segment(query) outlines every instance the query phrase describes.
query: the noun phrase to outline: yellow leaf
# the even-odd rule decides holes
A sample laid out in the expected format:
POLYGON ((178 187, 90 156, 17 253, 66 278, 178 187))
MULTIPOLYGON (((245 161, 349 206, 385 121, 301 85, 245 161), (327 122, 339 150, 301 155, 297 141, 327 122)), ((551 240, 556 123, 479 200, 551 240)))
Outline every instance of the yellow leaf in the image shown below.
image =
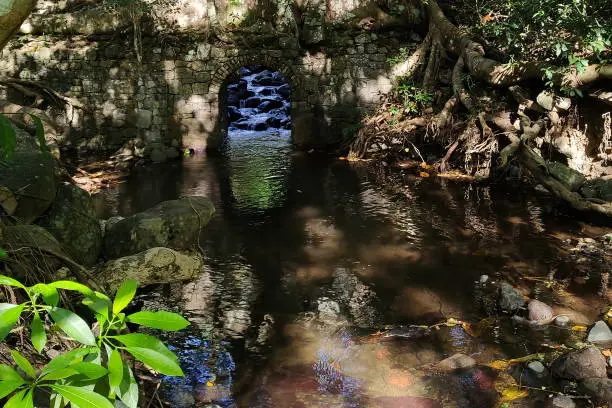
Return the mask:
POLYGON ((206 384, 207 387, 213 387, 214 385, 214 383, 210 381, 209 380, 206 384))
POLYGON ((510 402, 518 399, 523 398, 528 396, 528 392, 527 390, 516 387, 509 387, 511 388, 504 389, 501 396, 500 403, 510 402))
POLYGON ((424 172, 420 172, 419 174, 420 176, 425 178, 429 177, 429 173, 424 172))
POLYGON ((580 325, 574 325, 576 326, 572 326, 571 329, 573 331, 582 332, 586 332, 588 329, 588 327, 580 325))
POLYGON ((535 353, 537 354, 533 354, 527 355, 523 357, 511 359, 508 361, 512 364, 517 363, 529 362, 534 360, 543 358, 545 356, 541 353, 535 353))
POLYGON ((510 363, 508 361, 502 360, 498 360, 488 364, 486 365, 497 370, 501 370, 499 371, 505 370, 510 367, 510 363))

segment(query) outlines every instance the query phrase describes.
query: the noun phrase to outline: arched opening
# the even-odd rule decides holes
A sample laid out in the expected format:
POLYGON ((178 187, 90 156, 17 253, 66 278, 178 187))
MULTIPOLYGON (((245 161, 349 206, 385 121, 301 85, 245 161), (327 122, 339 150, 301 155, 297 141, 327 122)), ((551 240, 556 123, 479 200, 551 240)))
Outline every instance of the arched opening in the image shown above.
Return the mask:
POLYGON ((242 67, 226 79, 221 89, 221 97, 220 122, 225 135, 223 152, 227 160, 229 178, 233 199, 237 208, 262 211, 281 206, 285 196, 286 182, 291 165, 292 134, 291 111, 291 86, 283 74, 262 65, 248 65, 242 67))
POLYGON ((263 132, 267 134, 274 134, 287 139, 291 133, 291 89, 290 85, 281 72, 269 69, 262 65, 253 65, 240 68, 237 73, 229 79, 226 91, 226 103, 227 109, 226 116, 228 139, 252 136, 253 132, 263 132))

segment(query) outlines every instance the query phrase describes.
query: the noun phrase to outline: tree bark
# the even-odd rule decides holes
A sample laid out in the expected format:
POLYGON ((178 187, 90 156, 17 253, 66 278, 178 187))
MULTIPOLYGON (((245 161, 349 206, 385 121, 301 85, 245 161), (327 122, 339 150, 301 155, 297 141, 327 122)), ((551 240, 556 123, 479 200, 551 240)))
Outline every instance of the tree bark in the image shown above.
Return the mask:
POLYGON ((38 0, 14 0, 8 10, 0 10, 0 36, 0 50, 2 50, 8 41, 19 28, 24 21, 30 14, 34 8, 38 0))

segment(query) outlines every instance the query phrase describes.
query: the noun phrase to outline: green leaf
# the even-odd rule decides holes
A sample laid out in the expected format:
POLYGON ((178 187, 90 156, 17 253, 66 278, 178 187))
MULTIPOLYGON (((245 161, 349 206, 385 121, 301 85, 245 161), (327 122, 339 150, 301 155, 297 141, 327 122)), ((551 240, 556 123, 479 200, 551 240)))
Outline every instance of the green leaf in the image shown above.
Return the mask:
POLYGON ((32 378, 36 378, 36 374, 35 370, 28 360, 16 350, 10 350, 10 353, 18 367, 22 369, 25 373, 27 375, 32 378))
POLYGON ((5 285, 17 287, 24 289, 26 289, 26 288, 23 284, 16 280, 12 278, 2 275, 0 275, 0 285, 5 285))
POLYGON ((105 368, 98 364, 93 363, 89 362, 79 362, 68 367, 73 369, 91 379, 97 379, 107 375, 109 371, 105 368))
POLYGON ((0 381, 20 381, 24 379, 21 376, 14 368, 10 366, 5 364, 1 364, 0 367, 0 381))
POLYGON ((75 375, 80 373, 76 370, 68 367, 69 368, 62 368, 51 372, 45 375, 40 378, 40 381, 54 381, 67 378, 75 375))
POLYGON ((119 387, 119 392, 117 392, 117 397, 129 408, 138 408, 139 393, 138 384, 131 370, 127 364, 124 364, 123 379, 119 387))
POLYGON ((89 295, 93 293, 93 290, 86 286, 82 284, 76 282, 64 280, 62 281, 55 281, 47 285, 53 288, 69 290, 74 291, 81 293, 85 295, 89 295))
POLYGON ((93 352, 94 348, 77 348, 63 354, 61 354, 52 359, 42 370, 41 375, 44 375, 53 371, 67 367, 78 361, 80 362, 85 356, 93 352))
POLYGON ((113 408, 113 404, 107 399, 101 395, 79 387, 66 385, 52 384, 51 388, 75 405, 76 405, 80 408, 113 408))
POLYGON ((46 154, 50 154, 50 150, 47 144, 45 137, 45 133, 44 126, 40 118, 30 113, 29 115, 35 123, 36 131, 36 137, 39 143, 39 147, 41 151, 46 154))
POLYGON ((6 251, 2 248, 0 248, 0 260, 3 259, 7 259, 8 257, 8 255, 6 251))
POLYGON ((111 389, 113 389, 119 386, 122 380, 123 376, 123 362, 119 350, 113 349, 110 355, 108 363, 109 382, 111 389))
POLYGON ((138 283, 134 280, 125 280, 122 284, 118 289, 116 293, 115 298, 113 302, 113 309, 112 307, 113 314, 117 314, 123 310, 131 301, 135 295, 138 283))
POLYGON ((4 340, 16 324, 25 306, 24 303, 20 305, 12 305, 12 307, 4 306, 4 308, 0 310, 0 342, 4 340))
POLYGON ((23 379, 19 381, 0 381, 0 399, 2 399, 16 390, 21 386, 26 383, 23 379))
POLYGON ((31 340, 34 347, 40 354, 45 346, 47 341, 47 337, 44 326, 38 312, 35 312, 34 317, 31 324, 31 340))
POLYGON ((151 311, 141 311, 127 316, 127 321, 144 326, 169 331, 175 331, 183 329, 191 324, 179 314, 164 311, 150 312, 151 311))
POLYGON ((124 349, 138 360, 144 363, 159 373, 170 376, 183 376, 184 374, 181 368, 176 361, 161 353, 153 349, 141 347, 127 347, 124 349))
POLYGON ((127 347, 139 347, 146 348, 154 350, 172 360, 178 363, 178 357, 173 353, 158 339, 152 336, 140 333, 129 333, 131 334, 113 336, 111 337, 117 340, 123 344, 127 347))
POLYGON ((109 312, 112 305, 110 299, 106 296, 98 292, 94 292, 83 299, 82 302, 85 305, 90 309, 96 313, 102 315, 107 321, 109 316, 109 312))
POLYGON ((0 114, 0 149, 3 156, 5 160, 11 160, 14 154, 15 149, 16 145, 16 135, 11 122, 6 116, 0 114))
POLYGON ((50 306, 57 306, 59 302, 59 294, 56 288, 54 288, 48 285, 43 283, 39 283, 29 288, 29 293, 35 293, 40 294, 43 298, 46 304, 50 306))
POLYGON ((94 335, 85 321, 80 317, 74 313, 68 310, 60 308, 53 308, 49 310, 49 314, 58 326, 68 335, 80 343, 87 345, 96 346, 96 341, 94 335))
MULTIPOLYGON (((32 395, 27 388, 18 392, 11 397, 5 404, 3 408, 26 408, 28 403, 28 402, 32 400, 32 395)), ((33 403, 28 406, 33 407, 33 403)))

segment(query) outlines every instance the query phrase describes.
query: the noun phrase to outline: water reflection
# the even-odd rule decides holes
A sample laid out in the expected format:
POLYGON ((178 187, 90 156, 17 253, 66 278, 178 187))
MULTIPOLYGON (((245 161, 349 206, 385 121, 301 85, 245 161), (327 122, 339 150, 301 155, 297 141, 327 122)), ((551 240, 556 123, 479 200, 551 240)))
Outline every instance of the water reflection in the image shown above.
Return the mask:
MULTIPOLYGON (((474 282, 482 274, 515 279, 520 274, 546 276, 554 267, 561 279, 572 266, 562 256, 558 243, 580 227, 569 220, 557 218, 535 199, 525 200, 518 192, 401 177, 391 190, 388 180, 367 169, 292 152, 286 137, 258 132, 245 132, 244 137, 232 142, 225 157, 187 157, 182 162, 143 169, 115 190, 105 191, 95 198, 101 216, 126 215, 151 207, 160 201, 190 195, 206 195, 216 204, 217 214, 200 239, 208 265, 196 282, 157 289, 157 302, 170 308, 180 306, 194 324, 194 330, 171 339, 186 367, 187 378, 167 380, 166 396, 176 408, 213 403, 223 407, 490 407, 495 403, 494 376, 482 366, 452 375, 436 373, 429 369, 444 358, 457 352, 467 353, 483 364, 500 358, 515 357, 539 351, 544 343, 565 338, 555 327, 540 331, 516 329, 510 320, 496 320, 478 337, 469 336, 460 326, 428 332, 410 330, 411 324, 432 324, 448 318, 475 320, 480 316, 472 295, 474 282), (392 337, 376 335, 391 324, 395 331, 392 337)), ((594 308, 580 307, 587 318, 593 318, 594 308)))

